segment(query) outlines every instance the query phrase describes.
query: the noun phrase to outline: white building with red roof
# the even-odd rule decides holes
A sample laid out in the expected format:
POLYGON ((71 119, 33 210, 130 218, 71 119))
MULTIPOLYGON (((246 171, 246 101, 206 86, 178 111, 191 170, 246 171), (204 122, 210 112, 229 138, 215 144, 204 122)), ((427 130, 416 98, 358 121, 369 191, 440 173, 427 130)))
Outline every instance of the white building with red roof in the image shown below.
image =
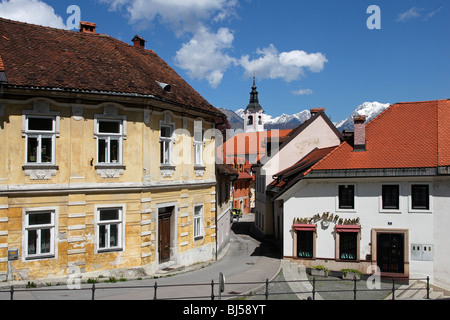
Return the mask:
POLYGON ((450 253, 448 249, 450 218, 450 100, 436 100, 431 101, 400 103, 392 105, 366 125, 364 118, 355 118, 355 128, 353 138, 348 139, 335 148, 315 151, 290 168, 275 175, 275 180, 270 186, 275 202, 273 207, 279 207, 283 218, 283 256, 310 267, 322 264, 331 270, 356 269, 364 273, 399 278, 430 277, 432 284, 450 288, 450 253))

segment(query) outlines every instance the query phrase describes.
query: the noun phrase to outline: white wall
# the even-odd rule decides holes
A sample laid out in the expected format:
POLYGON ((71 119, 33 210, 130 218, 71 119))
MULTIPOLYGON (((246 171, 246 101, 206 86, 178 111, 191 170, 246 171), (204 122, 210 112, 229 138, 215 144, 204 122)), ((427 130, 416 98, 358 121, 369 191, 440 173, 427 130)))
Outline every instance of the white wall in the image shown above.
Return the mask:
POLYGON ((266 186, 272 182, 272 176, 277 173, 293 165, 300 160, 314 149, 317 148, 323 148, 340 145, 340 141, 334 132, 322 117, 318 117, 299 134, 280 149, 278 153, 273 155, 262 168, 262 173, 267 175, 266 186))
MULTIPOLYGON (((343 180, 303 180, 284 194, 281 198, 285 200, 284 205, 284 239, 283 256, 293 256, 293 238, 291 232, 293 219, 311 217, 318 213, 329 212, 342 218, 352 219, 359 218, 361 226, 360 258, 365 260, 366 254, 371 254, 371 232, 373 228, 409 229, 409 237, 408 252, 412 244, 432 244, 434 251, 434 261, 414 261, 409 256, 410 266, 410 275, 428 275, 432 277, 435 270, 436 277, 449 279, 450 253, 449 249, 450 239, 450 190, 450 183, 447 178, 445 183, 436 178, 398 178, 394 179, 382 178, 343 180), (424 183, 430 183, 430 211, 412 211, 409 204, 410 185, 417 182, 424 183), (381 192, 382 184, 395 183, 400 185, 400 209, 392 212, 382 210, 381 203, 381 192), (351 184, 355 184, 355 210, 339 210, 337 204, 338 184, 351 184)), ((335 239, 333 234, 335 224, 331 223, 327 229, 322 228, 320 222, 317 224, 316 257, 320 258, 335 259, 335 239)))

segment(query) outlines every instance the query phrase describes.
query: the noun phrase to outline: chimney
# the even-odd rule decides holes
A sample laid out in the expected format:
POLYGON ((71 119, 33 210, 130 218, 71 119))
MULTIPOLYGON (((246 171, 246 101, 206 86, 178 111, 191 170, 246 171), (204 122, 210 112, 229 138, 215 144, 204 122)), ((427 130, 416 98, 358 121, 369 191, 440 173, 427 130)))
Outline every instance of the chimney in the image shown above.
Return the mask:
POLYGON ((146 42, 143 38, 138 36, 139 35, 135 35, 135 36, 132 40, 134 44, 135 47, 137 47, 145 49, 145 42, 146 42))
POLYGON ((90 33, 95 34, 96 32, 96 27, 97 27, 96 23, 93 23, 85 21, 81 21, 80 24, 80 32, 83 33, 90 33))
POLYGON ((365 128, 366 116, 364 115, 357 115, 353 117, 354 125, 354 151, 366 151, 366 147, 365 128))
POLYGON ((314 115, 320 112, 324 112, 326 110, 323 108, 311 108, 310 110, 311 116, 315 116, 314 115))

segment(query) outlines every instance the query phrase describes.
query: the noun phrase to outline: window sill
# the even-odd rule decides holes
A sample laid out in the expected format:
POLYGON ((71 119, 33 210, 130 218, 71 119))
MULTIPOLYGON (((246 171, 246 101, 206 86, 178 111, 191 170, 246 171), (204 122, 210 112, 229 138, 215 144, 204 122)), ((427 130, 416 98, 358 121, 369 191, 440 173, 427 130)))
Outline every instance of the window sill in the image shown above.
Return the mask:
POLYGON ((164 177, 172 177, 175 171, 175 168, 177 168, 173 165, 161 164, 160 167, 161 175, 164 177))
POLYGON ((55 254, 49 254, 45 255, 35 256, 31 256, 25 257, 26 262, 27 261, 38 260, 50 259, 55 258, 55 254))
POLYGON ((46 164, 48 165, 42 164, 27 164, 22 167, 24 171, 26 176, 29 176, 31 180, 49 180, 53 177, 51 176, 56 176, 58 169, 59 171, 59 166, 58 166, 51 164, 46 164))
POLYGON ((97 174, 101 176, 103 178, 119 178, 121 174, 122 176, 126 168, 127 167, 121 164, 98 164, 94 166, 97 171, 97 174))
POLYGON ((127 167, 121 164, 97 164, 96 166, 95 164, 95 169, 120 169, 125 170, 126 168, 127 167))
POLYGON ((25 164, 27 165, 23 165, 22 168, 24 170, 59 170, 59 166, 51 164, 25 164))
POLYGON ((123 251, 123 249, 121 248, 110 248, 108 249, 98 249, 97 252, 99 254, 103 253, 118 252, 123 251))
POLYGON ((195 165, 194 167, 195 175, 198 177, 203 177, 204 174, 206 169, 206 166, 195 165))

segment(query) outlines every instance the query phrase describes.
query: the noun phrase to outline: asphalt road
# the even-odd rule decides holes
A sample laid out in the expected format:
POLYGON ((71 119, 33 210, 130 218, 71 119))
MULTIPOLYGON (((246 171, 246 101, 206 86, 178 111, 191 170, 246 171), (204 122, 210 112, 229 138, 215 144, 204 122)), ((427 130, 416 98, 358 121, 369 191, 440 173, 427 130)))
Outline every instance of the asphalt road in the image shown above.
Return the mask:
MULTIPOLYGON (((199 265, 194 268, 190 268, 181 273, 160 278, 153 278, 110 283, 96 283, 94 292, 91 284, 80 284, 80 289, 69 290, 66 284, 58 286, 44 286, 31 289, 16 288, 14 294, 14 300, 91 300, 93 293, 95 300, 150 300, 154 298, 155 282, 157 286, 157 299, 166 299, 211 300, 212 293, 215 299, 219 299, 219 273, 223 274, 225 278, 225 290, 221 293, 222 299, 230 299, 242 296, 263 286, 266 279, 271 280, 280 273, 281 258, 274 248, 267 244, 261 242, 252 237, 249 229, 252 222, 251 217, 245 218, 234 224, 231 239, 225 255, 218 261, 208 265, 199 265), (212 289, 212 282, 214 282, 214 289, 212 289)), ((0 300, 6 300, 10 299, 10 293, 4 289, 0 290, 0 300)))

